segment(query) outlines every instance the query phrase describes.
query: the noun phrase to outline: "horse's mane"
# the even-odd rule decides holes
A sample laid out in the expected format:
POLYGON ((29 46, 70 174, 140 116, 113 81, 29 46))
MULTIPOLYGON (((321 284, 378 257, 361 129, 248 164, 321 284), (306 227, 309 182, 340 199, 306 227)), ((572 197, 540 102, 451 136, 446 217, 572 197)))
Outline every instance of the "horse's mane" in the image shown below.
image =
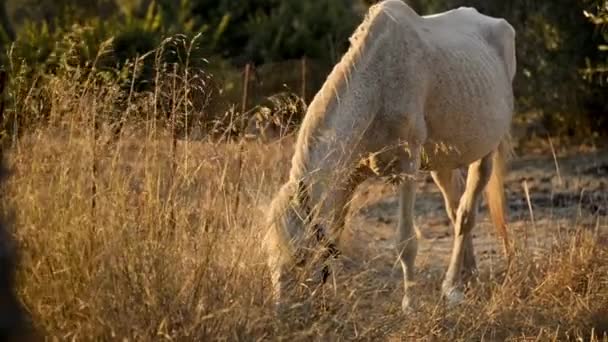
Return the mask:
POLYGON ((386 3, 399 2, 399 6, 407 6, 400 1, 386 1, 373 5, 367 12, 364 19, 349 39, 351 46, 331 71, 322 87, 312 100, 298 133, 289 179, 292 182, 299 181, 309 170, 309 161, 311 145, 322 129, 327 116, 335 107, 340 105, 340 95, 348 89, 351 73, 357 69, 357 65, 365 54, 374 40, 390 21, 396 20, 392 14, 386 11, 394 9, 386 3))

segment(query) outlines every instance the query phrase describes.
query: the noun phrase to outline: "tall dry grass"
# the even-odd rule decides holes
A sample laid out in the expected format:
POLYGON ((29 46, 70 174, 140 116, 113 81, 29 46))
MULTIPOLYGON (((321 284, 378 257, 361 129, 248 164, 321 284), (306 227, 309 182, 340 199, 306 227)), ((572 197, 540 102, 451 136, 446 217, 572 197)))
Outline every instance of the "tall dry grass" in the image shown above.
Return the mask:
POLYGON ((36 113, 47 121, 13 138, 7 157, 12 176, 3 190, 6 208, 15 213, 15 234, 21 249, 19 292, 41 334, 57 340, 258 340, 478 340, 499 341, 508 339, 555 340, 582 338, 600 340, 608 331, 608 242, 590 230, 580 229, 538 256, 523 251, 520 236, 514 264, 504 271, 481 270, 481 282, 472 290, 466 303, 455 309, 447 309, 438 297, 440 277, 420 277, 419 292, 423 305, 416 315, 404 316, 400 313, 401 281, 378 276, 379 270, 363 266, 339 276, 335 283, 327 285, 316 310, 278 318, 271 311, 268 273, 259 246, 264 227, 259 223, 269 199, 286 177, 292 149, 290 139, 266 145, 207 138, 174 140, 172 121, 161 119, 188 115, 189 80, 183 73, 166 78, 176 86, 158 87, 154 92, 136 96, 108 81, 89 78, 83 71, 50 74, 26 91, 19 91, 12 109, 21 114, 36 113), (118 116, 126 118, 120 132, 105 119, 118 116), (159 101, 176 100, 163 108, 159 101), (31 94, 51 94, 42 98, 31 94))

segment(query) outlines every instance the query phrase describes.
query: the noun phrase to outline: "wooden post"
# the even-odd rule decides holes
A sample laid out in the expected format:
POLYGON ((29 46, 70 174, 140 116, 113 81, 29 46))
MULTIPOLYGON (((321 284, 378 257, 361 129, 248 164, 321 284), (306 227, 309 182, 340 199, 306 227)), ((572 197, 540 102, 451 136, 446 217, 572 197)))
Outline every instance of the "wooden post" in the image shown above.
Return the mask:
POLYGON ((245 67, 244 75, 243 88, 242 107, 241 114, 242 116, 245 112, 247 108, 248 92, 250 78, 251 66, 248 62, 245 67))
POLYGON ((302 100, 306 103, 306 99, 307 75, 307 60, 305 56, 301 58, 301 96, 302 100))
POLYGON ((172 141, 171 150, 171 187, 169 192, 170 220, 171 234, 175 234, 176 224, 176 220, 174 196, 175 187, 177 176, 178 163, 177 158, 177 124, 178 114, 177 99, 176 95, 177 89, 176 83, 177 79, 178 68, 177 64, 174 64, 173 77, 173 84, 172 95, 173 97, 171 119, 171 137, 172 141))

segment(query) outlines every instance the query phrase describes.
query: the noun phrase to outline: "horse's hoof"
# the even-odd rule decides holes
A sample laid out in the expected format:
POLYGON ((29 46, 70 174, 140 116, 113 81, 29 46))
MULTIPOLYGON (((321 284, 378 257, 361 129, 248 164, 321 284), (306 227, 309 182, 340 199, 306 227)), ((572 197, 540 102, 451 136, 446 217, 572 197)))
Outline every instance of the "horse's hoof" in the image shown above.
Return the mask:
POLYGON ((445 290, 443 292, 444 296, 446 299, 448 306, 449 307, 453 307, 458 305, 462 303, 463 302, 465 297, 463 291, 459 289, 456 287, 452 287, 445 290))

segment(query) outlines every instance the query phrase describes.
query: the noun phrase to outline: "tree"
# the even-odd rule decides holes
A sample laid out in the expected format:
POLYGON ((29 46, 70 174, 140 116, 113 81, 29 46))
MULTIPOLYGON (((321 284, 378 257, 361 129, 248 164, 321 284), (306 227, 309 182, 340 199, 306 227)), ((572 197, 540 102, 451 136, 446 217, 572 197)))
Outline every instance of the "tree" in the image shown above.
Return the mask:
POLYGON ((277 61, 305 56, 333 63, 348 46, 348 38, 361 19, 351 0, 323 0, 311 1, 289 0, 252 0, 248 1, 214 0, 193 0, 193 13, 201 24, 215 29, 207 31, 215 43, 216 50, 223 56, 235 60, 237 64, 252 61, 258 63, 277 61))

